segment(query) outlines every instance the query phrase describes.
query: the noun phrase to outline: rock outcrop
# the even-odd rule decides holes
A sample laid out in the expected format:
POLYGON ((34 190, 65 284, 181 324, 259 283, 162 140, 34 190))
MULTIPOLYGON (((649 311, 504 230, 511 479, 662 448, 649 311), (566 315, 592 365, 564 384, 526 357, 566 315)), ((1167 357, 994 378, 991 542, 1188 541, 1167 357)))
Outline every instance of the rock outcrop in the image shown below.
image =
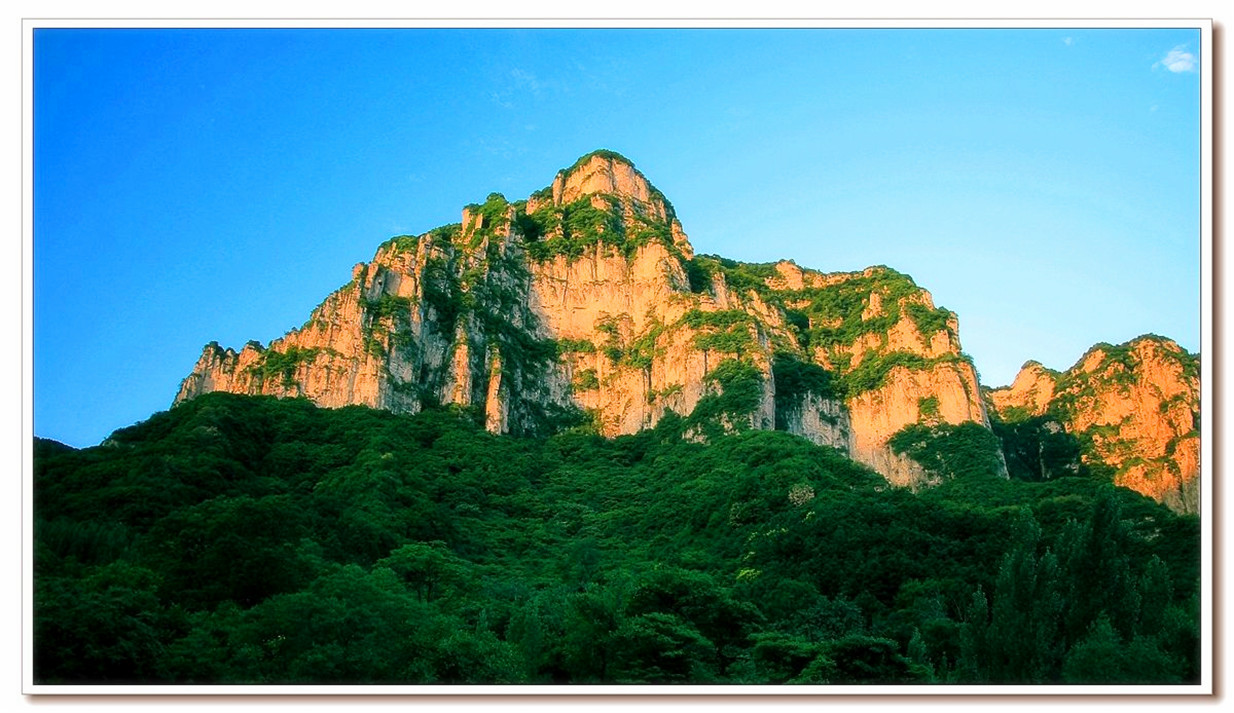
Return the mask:
POLYGON ((1006 416, 1015 414, 1017 408, 1026 415, 1039 416, 1045 413, 1055 394, 1059 374, 1047 369, 1038 362, 1030 361, 1023 365, 1010 387, 991 390, 990 395, 993 405, 999 414, 1006 416))
POLYGON ((839 449, 900 485, 917 487, 937 477, 889 448, 887 440, 910 424, 988 424, 973 364, 960 350, 957 319, 907 276, 882 266, 851 273, 822 273, 787 262, 754 265, 694 253, 671 204, 626 158, 601 150, 584 157, 526 200, 511 203, 498 193, 463 209, 460 223, 383 242, 370 262, 354 266, 351 280, 319 304, 305 324, 264 347, 252 341, 238 352, 210 343, 181 387, 176 402, 210 391, 305 397, 322 406, 360 405, 411 413, 432 404, 453 404, 473 411, 491 432, 540 434, 587 419, 605 435, 629 434, 655 425, 671 412, 683 418, 692 437, 705 438, 717 428, 779 428, 839 449))
POLYGON ((1048 415, 1079 440, 1082 459, 1089 464, 1110 469, 1115 484, 1136 490, 1182 513, 1199 512, 1200 434, 1199 356, 1189 354, 1173 341, 1148 334, 1121 345, 1100 344, 1090 349, 1072 368, 1062 373, 1049 371, 1035 362, 1027 362, 1011 386, 990 391, 990 400, 1001 419, 1014 422, 1028 417, 1048 415))

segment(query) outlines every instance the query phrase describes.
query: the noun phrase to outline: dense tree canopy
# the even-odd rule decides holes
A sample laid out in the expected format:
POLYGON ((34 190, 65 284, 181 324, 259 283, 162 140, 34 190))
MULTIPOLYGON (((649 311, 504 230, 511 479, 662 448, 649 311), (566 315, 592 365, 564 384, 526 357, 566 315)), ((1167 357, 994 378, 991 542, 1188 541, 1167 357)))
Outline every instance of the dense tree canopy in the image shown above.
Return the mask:
POLYGON ((580 429, 538 439, 493 436, 460 413, 440 409, 405 417, 359 407, 320 410, 305 401, 247 397, 210 393, 120 432, 98 447, 78 451, 42 440, 35 446, 35 677, 39 683, 978 683, 1183 683, 1197 680, 1199 664, 1199 526, 1196 517, 1180 516, 1130 491, 1064 472, 1035 483, 959 469, 940 486, 916 494, 895 488, 838 453, 782 432, 754 431, 691 438, 687 419, 665 418, 656 429, 610 440, 580 429))

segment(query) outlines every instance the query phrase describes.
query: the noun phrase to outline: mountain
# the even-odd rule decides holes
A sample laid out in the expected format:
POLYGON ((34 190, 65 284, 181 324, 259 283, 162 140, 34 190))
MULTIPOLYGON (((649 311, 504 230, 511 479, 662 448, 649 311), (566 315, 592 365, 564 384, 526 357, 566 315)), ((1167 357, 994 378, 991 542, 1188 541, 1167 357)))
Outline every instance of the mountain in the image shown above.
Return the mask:
POLYGON ((237 351, 210 344, 176 396, 177 405, 81 451, 45 439, 34 442, 32 677, 38 685, 563 684, 1196 684, 1203 673, 1200 519, 1093 476, 1107 476, 1182 511, 1193 512, 1198 454, 1198 358, 1161 337, 1095 347, 1065 374, 1030 363, 1011 387, 983 390, 959 340, 957 319, 907 276, 885 267, 829 275, 788 262, 755 265, 694 253, 670 203, 628 161, 606 150, 585 156, 524 202, 494 195, 463 210, 461 223, 387 241, 298 327, 266 346, 253 341, 237 351))
POLYGON ((1011 386, 989 391, 990 404, 1001 420, 1019 424, 1033 419, 1056 424, 1078 440, 1080 459, 1087 465, 1107 469, 1114 483, 1144 493, 1182 513, 1199 512, 1200 447, 1199 356, 1187 353, 1175 341, 1147 334, 1121 345, 1097 344, 1072 367, 1061 374, 1032 361, 1025 364, 1011 386))
MULTIPOLYGON (((993 436, 988 410, 1039 415, 1064 394, 1074 395, 1061 418, 1068 432, 1092 441, 1083 464, 1112 466, 1121 482, 1185 511, 1194 506, 1198 448, 1185 419, 1198 401, 1198 380, 1156 383, 1176 372, 1154 366, 1120 372, 1143 386, 1122 401, 1107 389, 1088 401, 1086 385, 1109 370, 1086 356, 1084 367, 1057 378, 1031 368, 1010 387, 983 395, 972 360, 961 351, 957 318, 905 275, 880 265, 857 272, 825 273, 786 262, 751 264, 695 253, 670 203, 627 158, 603 149, 584 156, 527 199, 511 203, 497 192, 463 209, 461 221, 417 236, 397 236, 380 245, 372 261, 354 266, 351 281, 325 298, 303 326, 264 346, 251 341, 238 352, 209 343, 176 397, 176 404, 211 391, 307 398, 322 407, 360 404, 406 414, 444 403, 473 411, 493 433, 540 434, 587 422, 605 436, 637 433, 669 417, 686 419, 689 437, 704 439, 732 430, 777 428, 838 449, 898 485, 916 488, 937 483, 963 470, 1008 476, 1004 440, 993 436), (1171 401, 1168 435, 1158 423, 1156 393, 1171 401)), ((1127 349, 1108 347, 1091 352, 1115 358, 1127 349)))
POLYGON ((179 391, 177 403, 211 391, 305 397, 322 406, 360 404, 411 414, 430 404, 452 404, 477 410, 491 432, 531 435, 588 417, 604 435, 630 434, 655 425, 670 412, 693 419, 699 438, 716 428, 782 429, 840 449, 900 485, 921 485, 939 478, 887 444, 903 427, 921 422, 988 425, 975 370, 960 348, 955 314, 934 306, 930 295, 907 276, 881 266, 854 273, 822 273, 790 263, 750 264, 695 254, 669 201, 623 156, 602 150, 583 157, 526 200, 510 203, 498 193, 463 209, 461 222, 382 243, 371 262, 354 266, 352 280, 325 299, 304 325, 264 347, 252 341, 238 352, 210 343, 179 391))

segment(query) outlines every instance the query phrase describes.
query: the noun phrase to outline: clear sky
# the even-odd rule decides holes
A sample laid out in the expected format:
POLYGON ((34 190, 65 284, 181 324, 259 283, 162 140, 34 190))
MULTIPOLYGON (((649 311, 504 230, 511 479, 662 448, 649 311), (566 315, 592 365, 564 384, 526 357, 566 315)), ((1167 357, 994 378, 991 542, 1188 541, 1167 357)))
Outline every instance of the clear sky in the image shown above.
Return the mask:
POLYGON ((1200 351, 1200 33, 1187 29, 893 30, 39 30, 34 43, 34 433, 83 447, 167 407, 207 341, 238 348, 251 338, 264 343, 303 323, 311 310, 387 237, 457 221, 462 206, 498 190, 513 201, 549 184, 557 170, 597 147, 623 152, 671 199, 696 251, 761 263, 785 258, 827 272, 884 264, 909 274, 960 318, 960 338, 988 386, 1008 384, 1026 359, 1066 370, 1095 342, 1121 342, 1151 331, 1200 351))

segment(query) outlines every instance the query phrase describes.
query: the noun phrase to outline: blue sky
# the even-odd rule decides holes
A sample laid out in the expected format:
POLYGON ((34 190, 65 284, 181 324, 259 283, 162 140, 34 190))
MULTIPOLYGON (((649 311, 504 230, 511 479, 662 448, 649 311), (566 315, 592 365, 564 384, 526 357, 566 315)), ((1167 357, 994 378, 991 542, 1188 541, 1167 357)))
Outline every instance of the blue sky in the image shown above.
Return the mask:
POLYGON ((1121 342, 1150 331, 1200 351, 1200 34, 1188 29, 894 30, 36 30, 34 50, 34 433, 83 447, 167 407, 208 340, 237 348, 251 338, 265 343, 294 327, 387 237, 457 221, 462 206, 497 190, 516 200, 550 183, 555 172, 591 150, 607 147, 627 155, 673 202, 696 251, 761 263, 788 257, 809 268, 839 272, 883 263, 910 275, 960 318, 960 339, 989 386, 1007 384, 1028 358, 1065 370, 1094 342, 1121 342))

